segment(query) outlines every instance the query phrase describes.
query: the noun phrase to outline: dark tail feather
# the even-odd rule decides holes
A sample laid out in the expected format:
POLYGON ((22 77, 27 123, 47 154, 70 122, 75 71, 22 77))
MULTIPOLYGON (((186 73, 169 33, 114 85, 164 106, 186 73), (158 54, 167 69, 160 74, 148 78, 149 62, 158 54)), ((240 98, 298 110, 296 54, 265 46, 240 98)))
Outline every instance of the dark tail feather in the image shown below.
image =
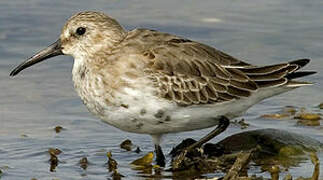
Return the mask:
POLYGON ((310 59, 298 59, 300 60, 290 61, 289 64, 293 65, 297 65, 298 67, 295 71, 288 73, 285 77, 290 80, 293 79, 302 77, 314 74, 317 72, 313 71, 298 71, 298 70, 307 65, 310 61, 310 59))
POLYGON ((313 71, 297 71, 307 65, 310 61, 310 59, 301 59, 292 61, 286 63, 271 65, 268 66, 243 68, 238 69, 242 71, 261 88, 265 87, 269 87, 285 85, 289 85, 295 87, 300 86, 305 84, 309 84, 311 83, 304 82, 292 81, 292 79, 298 78, 314 74, 317 72, 313 71))
POLYGON ((303 67, 309 63, 310 61, 310 59, 300 59, 298 60, 290 61, 289 64, 294 64, 299 66, 298 70, 299 69, 303 67))
POLYGON ((298 72, 294 72, 286 75, 285 77, 290 80, 290 79, 294 79, 310 75, 317 73, 314 71, 300 71, 298 72))

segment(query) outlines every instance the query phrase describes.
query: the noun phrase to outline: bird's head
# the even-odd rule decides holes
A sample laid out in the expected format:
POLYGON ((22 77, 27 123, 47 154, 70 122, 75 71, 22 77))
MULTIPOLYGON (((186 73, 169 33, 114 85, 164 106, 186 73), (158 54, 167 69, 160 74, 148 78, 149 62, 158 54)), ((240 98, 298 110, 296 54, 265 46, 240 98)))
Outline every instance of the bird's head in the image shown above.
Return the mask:
POLYGON ((84 59, 82 58, 78 58, 95 52, 103 48, 110 49, 125 38, 126 32, 118 22, 103 13, 97 12, 87 11, 78 13, 73 16, 67 21, 62 30, 60 37, 57 41, 46 48, 40 51, 33 56, 22 63, 15 68, 9 75, 14 76, 24 69, 44 60, 48 59, 55 56, 62 55, 70 55, 77 59, 84 59))

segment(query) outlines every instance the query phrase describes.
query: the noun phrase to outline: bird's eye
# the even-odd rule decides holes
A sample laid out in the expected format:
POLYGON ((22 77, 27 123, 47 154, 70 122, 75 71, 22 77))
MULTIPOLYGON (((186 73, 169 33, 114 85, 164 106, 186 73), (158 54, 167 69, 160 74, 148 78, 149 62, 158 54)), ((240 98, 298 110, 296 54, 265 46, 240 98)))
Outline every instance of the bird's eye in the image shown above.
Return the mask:
POLYGON ((81 35, 82 35, 86 32, 86 28, 82 27, 78 27, 76 31, 76 34, 81 35))

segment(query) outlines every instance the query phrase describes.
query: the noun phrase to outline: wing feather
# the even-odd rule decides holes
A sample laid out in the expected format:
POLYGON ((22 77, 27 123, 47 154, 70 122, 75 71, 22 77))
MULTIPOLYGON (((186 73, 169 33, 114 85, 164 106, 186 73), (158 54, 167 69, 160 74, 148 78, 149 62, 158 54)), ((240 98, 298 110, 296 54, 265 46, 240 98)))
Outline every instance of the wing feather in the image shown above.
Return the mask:
POLYGON ((249 97, 253 93, 261 88, 274 87, 284 85, 291 79, 314 73, 312 72, 298 73, 297 70, 306 65, 310 60, 304 59, 278 64, 266 66, 255 66, 239 60, 212 47, 196 42, 165 33, 143 29, 137 29, 129 33, 129 39, 124 41, 130 44, 139 42, 140 46, 132 46, 132 48, 141 48, 132 51, 137 53, 141 52, 142 57, 146 64, 144 71, 156 88, 159 96, 182 105, 207 104, 211 104, 236 99, 249 97), (135 42, 129 42, 132 35, 135 42))

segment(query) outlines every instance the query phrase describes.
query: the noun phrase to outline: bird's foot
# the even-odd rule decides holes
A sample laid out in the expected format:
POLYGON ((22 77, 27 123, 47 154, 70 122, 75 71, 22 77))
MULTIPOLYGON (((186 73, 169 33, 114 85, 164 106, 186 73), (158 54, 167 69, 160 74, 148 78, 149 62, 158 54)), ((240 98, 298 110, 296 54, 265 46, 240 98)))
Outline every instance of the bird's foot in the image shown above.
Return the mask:
POLYGON ((226 129, 229 125, 230 122, 229 119, 224 116, 221 116, 219 119, 219 124, 215 129, 205 136, 198 141, 196 142, 191 142, 191 144, 183 148, 179 154, 175 152, 176 153, 175 156, 172 161, 172 170, 178 170, 189 166, 189 163, 186 163, 185 158, 191 158, 186 155, 192 155, 193 158, 195 153, 195 152, 199 152, 198 150, 202 145, 221 133, 226 130, 226 129))

